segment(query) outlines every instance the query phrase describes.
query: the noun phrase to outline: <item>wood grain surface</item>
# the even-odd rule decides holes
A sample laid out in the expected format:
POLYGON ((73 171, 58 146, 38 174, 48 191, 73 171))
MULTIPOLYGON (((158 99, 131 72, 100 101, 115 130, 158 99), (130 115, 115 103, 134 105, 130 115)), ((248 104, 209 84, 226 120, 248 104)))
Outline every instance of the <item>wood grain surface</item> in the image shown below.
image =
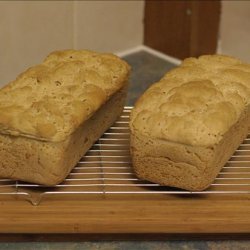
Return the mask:
POLYGON ((103 197, 102 199, 94 197, 85 198, 84 200, 79 198, 75 199, 64 197, 50 199, 49 197, 42 202, 39 206, 32 206, 29 202, 22 200, 9 200, 1 201, 0 206, 0 221, 1 225, 0 230, 1 233, 34 233, 38 234, 49 233, 66 233, 70 234, 74 233, 89 234, 185 234, 208 233, 217 234, 222 233, 237 234, 250 232, 250 205, 249 196, 244 196, 240 199, 231 197, 201 198, 187 198, 172 196, 157 195, 150 198, 141 196, 139 197, 103 197))
POLYGON ((192 1, 175 0, 169 1, 154 1, 148 0, 145 2, 144 33, 144 43, 148 46, 160 51, 168 55, 181 59, 192 56, 196 57, 205 54, 212 54, 216 53, 217 46, 218 42, 219 26, 221 7, 221 1, 192 1))

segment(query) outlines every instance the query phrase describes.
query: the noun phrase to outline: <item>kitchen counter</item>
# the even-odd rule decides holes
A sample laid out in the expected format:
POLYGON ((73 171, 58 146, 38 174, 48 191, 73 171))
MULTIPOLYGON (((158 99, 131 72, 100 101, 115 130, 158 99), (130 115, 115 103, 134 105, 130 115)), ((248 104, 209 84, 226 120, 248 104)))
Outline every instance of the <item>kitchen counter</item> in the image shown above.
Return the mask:
POLYGON ((35 249, 44 250, 78 250, 82 249, 87 250, 245 250, 249 249, 250 241, 146 241, 146 238, 145 241, 114 241, 106 242, 108 241, 100 242, 52 242, 35 243, 30 242, 24 243, 4 243, 0 244, 0 249, 9 250, 37 250, 35 249))
MULTIPOLYGON (((187 236, 183 241, 179 240, 167 241, 169 240, 152 241, 148 238, 142 241, 94 241, 80 242, 80 238, 78 242, 74 241, 70 242, 46 242, 46 237, 42 242, 0 243, 0 249, 23 249, 27 250, 32 249, 44 249, 48 250, 61 249, 68 249, 72 250, 77 249, 105 249, 109 250, 118 249, 141 249, 145 250, 171 249, 179 250, 177 249, 225 249, 229 250, 240 249, 250 249, 250 241, 232 240, 228 239, 223 241, 211 240, 187 240, 187 236)), ((123 59, 127 60, 133 69, 131 79, 131 84, 129 89, 129 93, 127 101, 127 105, 133 105, 138 96, 150 85, 154 82, 159 80, 164 73, 174 67, 176 66, 161 59, 157 58, 145 52, 140 52, 126 57, 123 59)))

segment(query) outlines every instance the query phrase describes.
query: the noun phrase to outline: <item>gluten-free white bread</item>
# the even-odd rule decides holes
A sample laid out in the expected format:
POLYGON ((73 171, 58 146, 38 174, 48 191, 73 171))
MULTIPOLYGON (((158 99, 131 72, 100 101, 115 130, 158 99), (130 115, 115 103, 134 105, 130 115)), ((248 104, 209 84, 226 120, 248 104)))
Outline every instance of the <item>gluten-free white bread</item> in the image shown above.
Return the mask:
POLYGON ((13 81, 0 90, 0 177, 15 179, 47 185, 54 185, 62 182, 81 157, 113 122, 115 121, 122 111, 126 95, 127 82, 130 69, 127 63, 113 55, 82 50, 66 50, 53 52, 40 64, 30 68, 19 76, 13 81))
POLYGON ((250 100, 250 65, 228 56, 216 55, 208 55, 197 58, 189 58, 184 60, 180 66, 170 71, 158 82, 152 85, 138 100, 132 112, 130 125, 131 131, 131 150, 133 165, 136 173, 140 178, 165 185, 181 188, 193 191, 204 190, 212 183, 221 169, 248 133, 250 114, 249 104, 250 100))

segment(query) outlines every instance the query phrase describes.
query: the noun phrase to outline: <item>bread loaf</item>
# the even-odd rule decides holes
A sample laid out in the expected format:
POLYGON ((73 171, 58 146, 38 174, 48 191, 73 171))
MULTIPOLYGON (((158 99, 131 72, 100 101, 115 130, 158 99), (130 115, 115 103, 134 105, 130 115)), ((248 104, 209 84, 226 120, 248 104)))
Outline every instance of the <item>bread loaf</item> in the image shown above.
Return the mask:
POLYGON ((129 72, 129 65, 114 55, 85 51, 66 50, 51 53, 41 64, 30 68, 0 90, 0 177, 15 179, 46 185, 54 185, 63 181, 80 158, 116 119, 122 111, 126 95, 126 89, 129 72))
POLYGON ((158 82, 152 85, 138 100, 132 112, 130 125, 131 131, 131 150, 133 165, 136 173, 140 178, 165 185, 195 191, 204 190, 212 183, 221 169, 240 144, 247 134, 250 123, 249 107, 250 99, 250 65, 231 57, 219 55, 208 55, 197 58, 189 58, 183 61, 180 66, 170 71, 158 82))

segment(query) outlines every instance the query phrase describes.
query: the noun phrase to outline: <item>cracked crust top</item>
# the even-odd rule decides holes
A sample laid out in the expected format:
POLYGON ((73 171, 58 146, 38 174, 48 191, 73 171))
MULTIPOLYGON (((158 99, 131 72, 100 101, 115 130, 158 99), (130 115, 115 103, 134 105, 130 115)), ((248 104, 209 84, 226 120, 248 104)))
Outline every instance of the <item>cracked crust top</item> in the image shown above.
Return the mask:
POLYGON ((74 50, 66 50, 53 52, 46 58, 42 64, 30 68, 19 76, 12 82, 0 90, 0 133, 34 138, 47 141, 62 141, 69 135, 82 123, 90 117, 116 92, 126 84, 130 68, 126 62, 111 54, 104 54, 83 50, 78 51, 74 50))
POLYGON ((184 60, 180 66, 170 71, 158 82, 152 85, 138 100, 132 112, 130 125, 132 132, 138 131, 141 134, 152 137, 195 146, 208 146, 218 144, 222 137, 238 119, 243 111, 250 101, 250 64, 244 63, 237 59, 231 57, 220 55, 207 55, 197 58, 189 58, 184 60))

